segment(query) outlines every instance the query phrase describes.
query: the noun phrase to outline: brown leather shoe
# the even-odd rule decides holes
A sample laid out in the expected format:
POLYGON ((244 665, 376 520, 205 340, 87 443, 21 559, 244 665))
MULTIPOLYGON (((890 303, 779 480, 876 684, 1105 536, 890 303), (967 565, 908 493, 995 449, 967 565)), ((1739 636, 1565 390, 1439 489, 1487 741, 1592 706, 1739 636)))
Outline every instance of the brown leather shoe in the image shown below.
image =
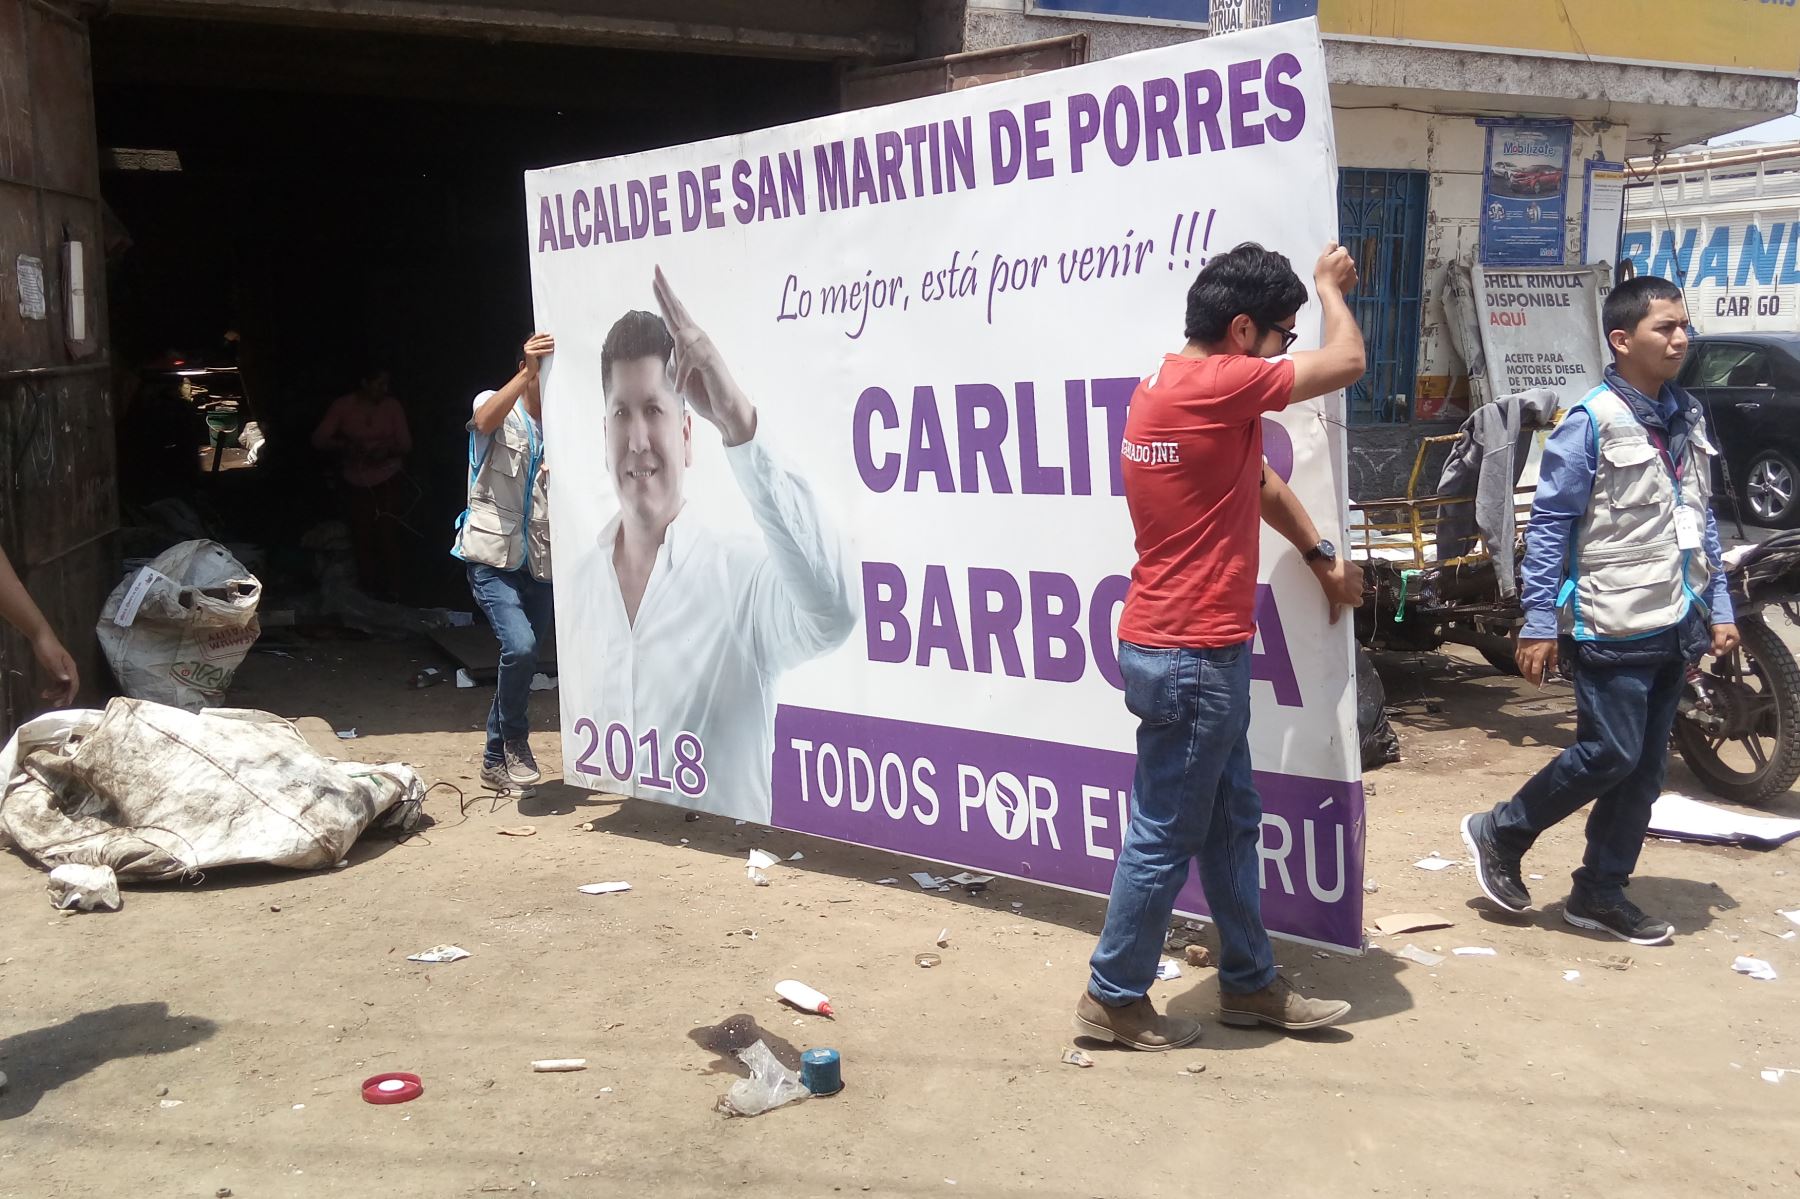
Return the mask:
POLYGON ((1084 993, 1077 1005, 1075 1024, 1078 1034, 1144 1051, 1164 1051, 1184 1046, 1198 1039, 1202 1030, 1200 1021, 1158 1014, 1148 997, 1143 997, 1124 1007, 1111 1007, 1101 1003, 1088 993, 1084 993))
POLYGON ((1340 1020, 1350 1012, 1352 1006, 1344 1001, 1305 998, 1285 977, 1278 975, 1272 984, 1256 992, 1237 994, 1220 992, 1220 1018, 1223 1023, 1236 1026, 1254 1026, 1260 1023, 1292 1031, 1322 1028, 1340 1020))

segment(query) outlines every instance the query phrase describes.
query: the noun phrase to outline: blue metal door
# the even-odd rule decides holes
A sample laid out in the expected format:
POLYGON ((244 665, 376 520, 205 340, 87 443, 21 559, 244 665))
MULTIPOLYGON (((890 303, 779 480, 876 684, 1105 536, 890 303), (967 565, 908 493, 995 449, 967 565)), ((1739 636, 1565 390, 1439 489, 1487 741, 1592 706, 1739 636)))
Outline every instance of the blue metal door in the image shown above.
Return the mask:
POLYGON ((1366 339, 1367 374, 1348 390, 1348 417, 1351 425, 1402 424, 1411 420, 1416 400, 1418 350, 1421 332, 1425 219, 1429 181, 1428 172, 1348 168, 1340 169, 1340 242, 1353 253, 1361 280, 1349 302, 1366 339))

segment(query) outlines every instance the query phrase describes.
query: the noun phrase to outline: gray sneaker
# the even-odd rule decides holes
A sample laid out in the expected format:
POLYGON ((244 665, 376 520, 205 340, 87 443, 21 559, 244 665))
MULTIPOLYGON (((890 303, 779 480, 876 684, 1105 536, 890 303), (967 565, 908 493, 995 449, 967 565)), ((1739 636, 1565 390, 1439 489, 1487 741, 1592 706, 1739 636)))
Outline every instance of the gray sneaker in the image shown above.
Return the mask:
POLYGON ((483 764, 480 775, 480 780, 483 786, 500 795, 517 794, 521 796, 532 794, 532 789, 527 785, 519 784, 512 779, 505 764, 483 764))
POLYGON ((515 787, 532 786, 542 781, 542 776, 526 738, 505 742, 505 773, 515 787))

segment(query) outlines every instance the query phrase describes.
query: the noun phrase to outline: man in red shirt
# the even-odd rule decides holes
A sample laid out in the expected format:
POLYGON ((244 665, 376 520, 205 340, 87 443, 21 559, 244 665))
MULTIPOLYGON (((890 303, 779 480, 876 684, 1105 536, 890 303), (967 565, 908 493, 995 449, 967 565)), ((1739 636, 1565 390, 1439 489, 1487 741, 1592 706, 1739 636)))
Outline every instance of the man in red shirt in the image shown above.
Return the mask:
POLYGON ((1344 297, 1357 281, 1354 261, 1334 243, 1318 260, 1313 280, 1324 315, 1324 344, 1319 350, 1286 355, 1307 291, 1285 257, 1249 242, 1209 262, 1187 293, 1186 345, 1140 385, 1131 402, 1121 449, 1125 490, 1139 552, 1119 628, 1119 658, 1128 709, 1140 719, 1131 812, 1088 985, 1075 1013, 1078 1033, 1144 1050, 1165 1050, 1188 1044, 1201 1034, 1198 1021, 1158 1014, 1148 999, 1176 895, 1195 859, 1220 939, 1220 1016, 1225 1023, 1299 1029, 1323 1028, 1348 1014, 1348 1003, 1305 998, 1278 974, 1260 911, 1258 855, 1262 810, 1251 776, 1249 670, 1261 519, 1293 543, 1318 576, 1336 622, 1338 604, 1359 605, 1362 575, 1321 538, 1289 489, 1262 464, 1261 415, 1347 387, 1364 374, 1364 342, 1344 297))

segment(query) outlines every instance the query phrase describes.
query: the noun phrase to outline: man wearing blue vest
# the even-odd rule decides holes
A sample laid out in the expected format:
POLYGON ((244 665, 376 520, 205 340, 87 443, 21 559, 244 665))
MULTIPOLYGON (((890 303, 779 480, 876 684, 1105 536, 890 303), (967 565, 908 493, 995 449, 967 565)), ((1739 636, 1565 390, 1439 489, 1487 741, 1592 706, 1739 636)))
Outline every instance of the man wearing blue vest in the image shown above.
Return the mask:
POLYGON ((1528 530, 1521 585, 1525 621, 1516 652, 1522 674, 1536 686, 1560 660, 1572 669, 1577 705, 1576 741, 1504 803, 1464 818, 1461 834, 1475 860, 1480 890, 1503 909, 1522 913, 1532 901, 1520 874, 1522 856, 1542 833, 1591 802, 1584 858, 1563 913, 1567 923, 1643 946, 1670 941, 1673 925, 1644 913, 1625 896, 1665 774, 1669 739, 1688 665, 1710 651, 1729 654, 1739 641, 1710 505, 1714 449, 1698 402, 1674 383, 1688 347, 1688 316, 1680 289, 1667 280, 1646 275, 1620 284, 1605 300, 1602 325, 1614 357, 1602 383, 1567 413, 1548 439, 1528 530))
POLYGON ((537 668, 539 642, 553 629, 549 512, 539 382, 541 360, 554 352, 554 338, 536 333, 524 343, 523 357, 514 376, 499 391, 485 390, 475 397, 470 432, 468 499, 452 552, 467 563, 471 591, 495 632, 501 648, 495 697, 488 718, 481 782, 497 791, 526 793, 542 779, 528 741, 530 684, 537 668))

